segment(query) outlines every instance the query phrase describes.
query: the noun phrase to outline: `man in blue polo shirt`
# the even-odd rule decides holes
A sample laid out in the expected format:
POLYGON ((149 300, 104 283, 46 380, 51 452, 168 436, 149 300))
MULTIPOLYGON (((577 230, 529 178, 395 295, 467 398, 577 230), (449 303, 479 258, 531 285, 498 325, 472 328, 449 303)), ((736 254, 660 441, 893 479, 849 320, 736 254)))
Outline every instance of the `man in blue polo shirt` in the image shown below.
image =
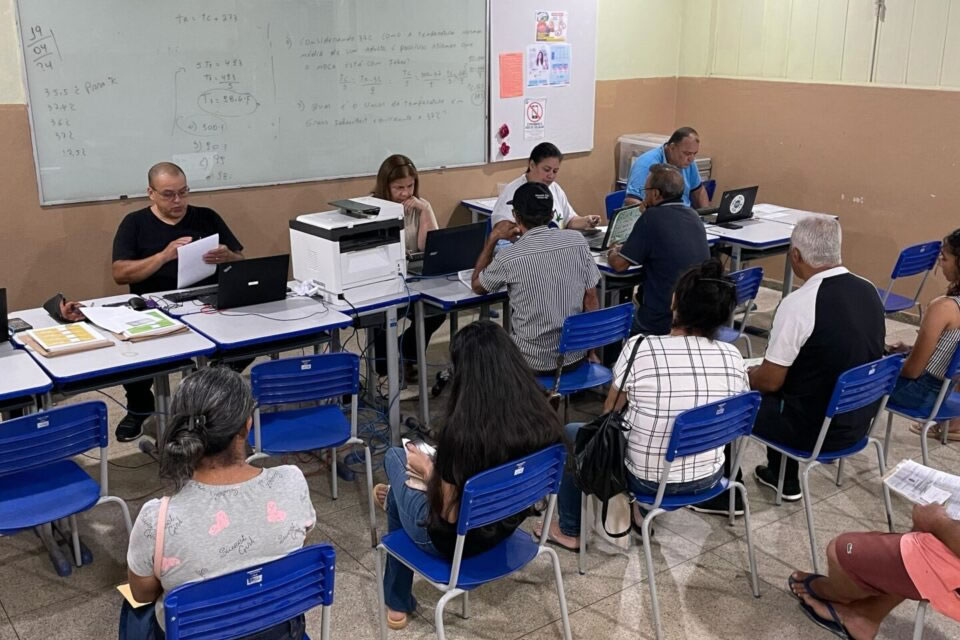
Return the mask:
POLYGON ((646 152, 634 159, 626 190, 625 205, 641 204, 644 199, 644 187, 651 167, 656 164, 669 164, 678 168, 683 175, 685 184, 682 200, 684 205, 697 209, 709 206, 709 202, 697 168, 694 162, 700 146, 699 134, 692 127, 681 127, 675 131, 664 145, 646 152))

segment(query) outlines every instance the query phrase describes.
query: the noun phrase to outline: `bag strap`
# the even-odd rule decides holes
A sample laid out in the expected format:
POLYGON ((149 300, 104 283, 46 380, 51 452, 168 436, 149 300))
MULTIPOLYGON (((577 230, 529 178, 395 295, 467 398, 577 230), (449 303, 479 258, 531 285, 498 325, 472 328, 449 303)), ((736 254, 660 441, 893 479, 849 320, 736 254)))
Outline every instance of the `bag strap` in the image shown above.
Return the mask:
POLYGON ((629 507, 631 511, 627 527, 623 532, 617 533, 612 533, 606 529, 606 523, 608 509, 609 499, 602 502, 601 517, 601 524, 606 535, 612 538, 620 538, 629 534, 632 528, 632 502, 629 507))
POLYGON ((632 351, 619 386, 618 387, 618 392, 615 399, 614 406, 615 408, 619 404, 620 398, 623 393, 624 388, 640 345, 645 340, 645 336, 638 336, 632 351))
POLYGON ((153 566, 154 572, 154 576, 159 580, 162 567, 163 549, 164 545, 165 525, 166 516, 170 499, 169 496, 162 497, 157 517, 156 530, 156 535, 153 566))

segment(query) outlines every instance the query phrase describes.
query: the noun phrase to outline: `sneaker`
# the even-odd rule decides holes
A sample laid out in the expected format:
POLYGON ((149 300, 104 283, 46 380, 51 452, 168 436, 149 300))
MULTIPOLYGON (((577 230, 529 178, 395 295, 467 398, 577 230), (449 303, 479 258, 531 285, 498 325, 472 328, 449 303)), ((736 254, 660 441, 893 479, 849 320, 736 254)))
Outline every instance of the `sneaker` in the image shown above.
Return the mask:
MULTIPOLYGON (((759 484, 764 485, 776 491, 779 479, 778 474, 765 465, 758 465, 754 470, 754 477, 759 484)), ((782 499, 789 502, 794 502, 800 500, 803 496, 798 481, 785 478, 783 490, 782 499)))
MULTIPOLYGON (((729 515, 729 493, 725 492, 709 500, 696 504, 687 506, 691 510, 700 513, 727 516, 729 515)), ((744 509, 741 496, 738 491, 735 496, 734 516, 740 516, 744 515, 744 509)))
POLYGON ((146 420, 147 416, 143 416, 127 413, 117 426, 115 433, 117 441, 122 442, 127 442, 135 440, 142 435, 143 425, 146 420))

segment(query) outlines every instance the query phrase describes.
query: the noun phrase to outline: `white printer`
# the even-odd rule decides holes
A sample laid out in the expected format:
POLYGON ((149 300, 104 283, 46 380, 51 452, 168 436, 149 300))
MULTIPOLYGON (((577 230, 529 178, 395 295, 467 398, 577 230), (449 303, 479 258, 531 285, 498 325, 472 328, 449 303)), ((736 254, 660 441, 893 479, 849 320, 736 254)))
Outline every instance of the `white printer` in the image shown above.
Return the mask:
POLYGON ((329 203, 339 208, 327 212, 304 214, 289 222, 293 277, 301 282, 314 281, 324 299, 331 302, 346 300, 353 305, 375 298, 405 292, 406 262, 403 207, 399 204, 371 197, 363 197, 329 203))

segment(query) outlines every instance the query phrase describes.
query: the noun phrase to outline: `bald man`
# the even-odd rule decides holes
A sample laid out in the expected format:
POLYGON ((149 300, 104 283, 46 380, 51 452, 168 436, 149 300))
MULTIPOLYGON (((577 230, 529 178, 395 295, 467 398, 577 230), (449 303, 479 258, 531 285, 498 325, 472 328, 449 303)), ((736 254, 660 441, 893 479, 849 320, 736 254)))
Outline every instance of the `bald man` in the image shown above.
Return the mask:
POLYGON ((681 127, 675 131, 664 145, 651 150, 635 158, 631 170, 626 190, 625 205, 643 205, 645 194, 644 189, 651 167, 656 164, 670 164, 681 171, 684 181, 682 201, 685 206, 697 209, 709 206, 709 202, 695 162, 700 146, 699 134, 691 127, 681 127))
MULTIPOLYGON (((148 207, 129 213, 122 221, 115 235, 113 249, 112 276, 117 284, 129 285, 131 293, 140 295, 176 289, 178 268, 177 249, 195 240, 219 233, 219 246, 203 255, 207 264, 219 264, 242 259, 242 246, 220 216, 212 209, 188 205, 189 189, 185 175, 180 167, 172 163, 164 162, 154 165, 148 172, 148 196, 152 204, 148 207)), ((133 440, 141 435, 143 422, 155 409, 155 401, 151 389, 152 381, 148 380, 125 385, 128 412, 116 429, 116 438, 123 442, 133 440)), ((215 284, 215 275, 197 285, 215 284)))

